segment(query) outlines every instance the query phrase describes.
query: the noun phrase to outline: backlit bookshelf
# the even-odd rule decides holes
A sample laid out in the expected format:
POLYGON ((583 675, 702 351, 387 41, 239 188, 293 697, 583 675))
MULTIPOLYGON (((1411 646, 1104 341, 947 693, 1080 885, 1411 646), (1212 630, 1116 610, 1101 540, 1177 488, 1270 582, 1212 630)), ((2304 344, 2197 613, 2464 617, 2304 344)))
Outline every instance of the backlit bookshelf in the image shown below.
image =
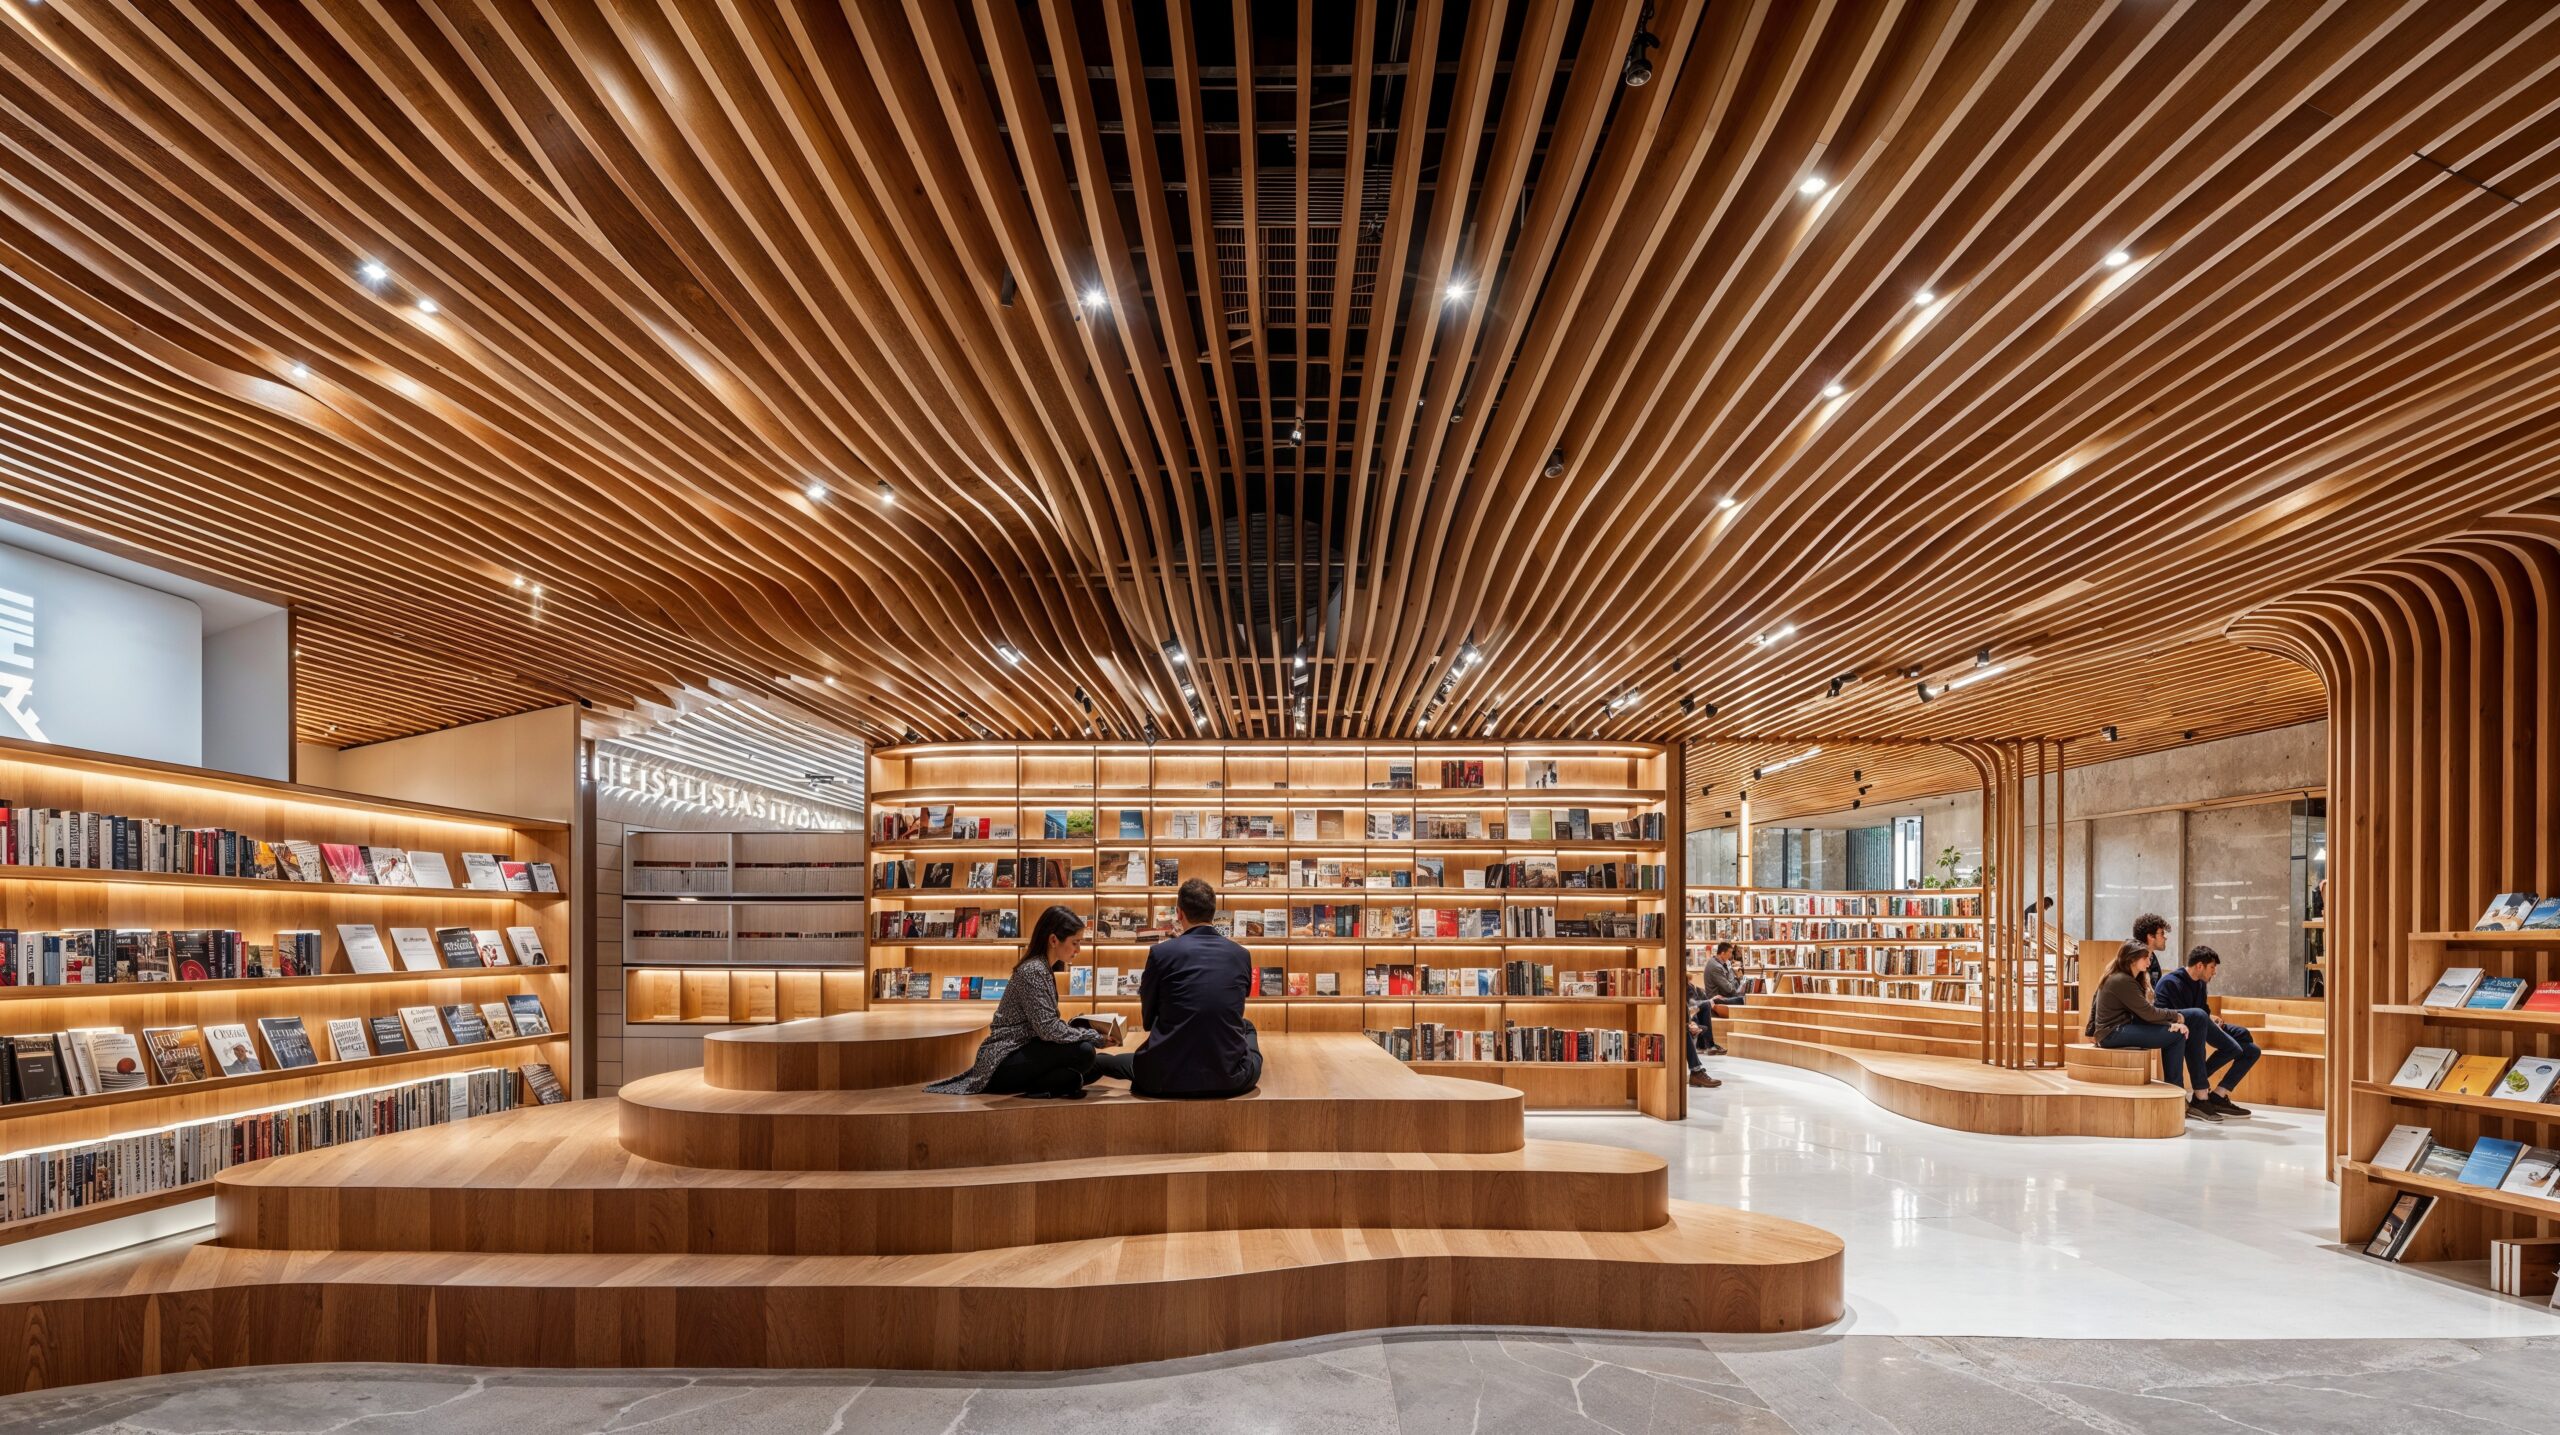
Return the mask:
MULTIPOLYGON (((1168 743, 1154 744, 951 744, 884 748, 873 755, 869 954, 875 1006, 919 999, 882 995, 929 972, 936 1002, 950 981, 1008 976, 1040 911, 1057 902, 1088 918, 1086 964, 1139 972, 1155 933, 1171 929, 1175 887, 1197 877, 1220 889, 1221 921, 1282 984, 1248 1003, 1262 1031, 1497 1032, 1513 1026, 1663 1037, 1665 1059, 1622 1061, 1412 1060, 1413 1069, 1513 1085, 1538 1106, 1623 1107, 1675 1118, 1682 1110, 1676 1025, 1680 934, 1670 895, 1679 890, 1678 756, 1656 745, 1588 743, 1168 743), (1054 860, 1065 866, 1060 886, 970 889, 972 867, 1054 860), (1364 992, 1371 967, 1466 974, 1467 991, 1364 992), (1483 968, 1498 982, 1512 962, 1552 969, 1557 983, 1539 995, 1481 994, 1483 968), (1487 867, 1513 863, 1525 875, 1555 868, 1555 886, 1485 886, 1487 867), (1493 935, 1421 937, 1424 910, 1452 912, 1451 927, 1493 935), (947 863, 949 887, 891 886, 892 864, 909 864, 919 884, 947 863), (951 922, 954 935, 907 934, 907 916, 951 922), (1619 879, 1614 886, 1563 886, 1595 872, 1619 879), (1562 995, 1573 973, 1600 993, 1562 995), (994 936, 999 914, 1010 914, 1014 936, 994 936), (1076 867, 1091 868, 1092 887, 1074 886, 1076 867), (966 936, 964 912, 973 909, 981 928, 966 936), (1313 990, 1328 975, 1336 994, 1313 990)), ((1067 1013, 1101 1010, 1139 1017, 1134 985, 1126 994, 1064 996, 1067 1013)))
POLYGON ((690 831, 634 829, 626 835, 623 902, 625 1023, 632 1026, 765 1024, 865 1009, 865 872, 862 833, 846 831, 690 831))
MULTIPOLYGON (((147 1086, 0 1106, 0 1161, 25 1153, 372 1091, 438 1076, 496 1069, 522 1097, 516 1066, 547 1063, 564 1086, 570 1083, 573 844, 566 824, 396 801, 18 741, 0 740, 0 795, 13 805, 148 818, 179 827, 224 827, 265 839, 397 848, 441 854, 459 884, 465 851, 552 865, 561 893, 354 884, 18 865, 0 866, 6 926, 19 931, 234 929, 249 943, 272 943, 278 931, 318 930, 325 953, 320 974, 292 977, 0 987, 0 1035, 51 1033, 82 1028, 121 1028, 140 1045, 145 1028, 255 1025, 260 1017, 300 1016, 320 1063, 282 1070, 260 1038, 261 1072, 165 1086, 151 1070, 147 1086), (526 1037, 494 1032, 487 1042, 331 1061, 329 1019, 392 1017, 403 1007, 478 1004, 521 994, 539 998, 551 1031, 526 1037), (340 924, 400 927, 534 928, 547 964, 358 973, 338 936, 340 924)), ((103 1201, 0 1224, 0 1245, 202 1198, 209 1181, 103 1201)))
POLYGON ((1695 969, 1718 940, 1735 941, 1740 975, 1761 978, 1773 993, 1852 997, 1881 1002, 1904 1001, 1937 1006, 1973 1004, 1979 1002, 1983 927, 1978 889, 1886 889, 1870 891, 1691 886, 1686 893, 1684 922, 1689 963, 1695 969))

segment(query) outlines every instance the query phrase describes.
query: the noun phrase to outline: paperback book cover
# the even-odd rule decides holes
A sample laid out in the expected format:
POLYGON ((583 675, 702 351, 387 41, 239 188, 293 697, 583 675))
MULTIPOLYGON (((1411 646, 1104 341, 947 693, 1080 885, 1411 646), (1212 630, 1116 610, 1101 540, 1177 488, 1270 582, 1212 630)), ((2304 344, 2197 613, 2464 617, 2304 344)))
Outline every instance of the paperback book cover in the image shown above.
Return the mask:
POLYGON ((528 1063, 520 1068, 529 1093, 536 1104, 559 1104, 568 1100, 567 1093, 558 1081, 551 1067, 546 1063, 528 1063))
POLYGON ((2475 926, 2476 931, 2511 931, 2520 929, 2531 915, 2537 904, 2536 894, 2527 892, 2501 893, 2493 900, 2475 926))
POLYGON ((2510 1170, 2524 1150, 2522 1143, 2508 1139, 2483 1137, 2478 1143, 2456 1179, 2465 1185, 2495 1189, 2505 1180, 2510 1170))
POLYGON ((2468 1055, 2457 1061, 2441 1089, 2449 1093, 2476 1096, 2486 1096, 2496 1089, 2507 1065, 2505 1057, 2493 1055, 2468 1055))
POLYGON ((130 1034, 120 1029, 104 1029, 83 1034, 99 1090, 109 1092, 135 1089, 151 1085, 141 1049, 130 1034))
POLYGON ((2437 1087, 2458 1056, 2452 1048, 2418 1047, 2412 1050, 2390 1082, 2394 1086, 2431 1091, 2437 1087))
POLYGON ((340 924, 338 930, 352 970, 361 973, 381 973, 393 970, 390 954, 385 948, 380 932, 371 924, 340 924))
POLYGON ((2375 1155, 2372 1164, 2386 1169, 2407 1171, 2416 1167, 2432 1143, 2432 1131, 2429 1127, 2403 1124, 2395 1126, 2375 1155))
POLYGON ((370 885, 374 884, 374 875, 365 862, 360 848, 351 844, 321 844, 321 850, 329 881, 333 883, 370 885))
POLYGON ((501 967, 514 964, 499 930, 493 929, 472 929, 472 937, 475 949, 482 967, 501 967))
POLYGON ((146 1028, 143 1033, 143 1041, 163 1084, 177 1084, 207 1079, 210 1068, 201 1035, 192 1027, 146 1028))
POLYGON ((2560 981, 2547 981, 2539 984, 2523 1005, 2523 1010, 2560 1012, 2560 981))
POLYGON ((444 856, 440 852, 414 851, 407 852, 409 868, 414 880, 414 885, 425 888, 450 889, 454 886, 453 876, 444 856))
POLYGON ((537 893, 556 894, 560 892, 556 869, 553 863, 536 861, 528 864, 529 874, 532 880, 532 890, 537 893))
POLYGON ((2543 1147, 2531 1147, 2517 1158, 2499 1189, 2507 1193, 2527 1195, 2549 1200, 2560 1200, 2560 1150, 2543 1147))
POLYGON ((443 966, 459 968, 477 968, 482 966, 478 946, 471 929, 464 927, 435 928, 434 939, 443 959, 443 966))
POLYGON ((413 1006, 400 1008, 399 1016, 413 1048, 420 1051, 443 1049, 451 1045, 433 1006, 413 1006))
POLYGON ((537 929, 530 926, 510 926, 504 930, 518 961, 527 966, 547 965, 547 954, 542 945, 537 929))
POLYGON ((2502 1078, 2494 1094, 2497 1099, 2539 1103, 2550 1100, 2556 1079, 2560 1081, 2560 1059, 2534 1056, 2522 1056, 2517 1058, 2502 1078))
POLYGON ((2456 1180, 2471 1156, 2467 1148, 2438 1143, 2431 1145, 2417 1168, 2419 1174, 2450 1180, 2456 1180))
POLYGON ((355 1018, 336 1018, 328 1020, 326 1027, 331 1049, 331 1059, 335 1061, 349 1061, 365 1059, 373 1054, 368 1044, 366 1020, 355 1018))
POLYGON ((318 1065, 319 1058, 311 1043, 302 1019, 298 1016, 258 1018, 258 1026, 278 1070, 318 1065))
POLYGON ((254 1040, 245 1024, 213 1024, 203 1028, 205 1045, 215 1068, 221 1076, 228 1077, 254 1073, 263 1070, 254 1040))
POLYGON ((551 1031, 546 1012, 539 996, 528 993, 516 993, 507 997, 505 1005, 513 1030, 519 1035, 547 1034, 551 1031))
POLYGON ((2368 1256, 2395 1261, 2401 1257, 2435 1205, 2435 1197, 2415 1192, 2404 1192, 2399 1196, 2364 1250, 2368 1256))
POLYGON ((442 1007, 442 1015, 455 1043, 459 1045, 477 1044, 491 1040, 491 1035, 479 1011, 469 1004, 452 1004, 442 1007))
POLYGON ((2544 897, 2537 903, 2523 924, 2525 930, 2560 930, 2560 896, 2544 897))
POLYGON ((2446 968, 2421 1004, 2430 1007, 2459 1007, 2465 1004, 2482 979, 2483 969, 2476 967, 2446 968))
POLYGON ((466 852, 462 854, 466 888, 476 890, 505 890, 505 881, 495 854, 466 852))
POLYGON ((407 851, 394 847, 367 847, 362 849, 377 885, 413 887, 418 885, 407 851))
POLYGON ((393 947, 403 970, 437 970, 443 966, 435 939, 428 929, 411 927, 393 927, 390 932, 393 947))
POLYGON ((10 1098, 21 1102, 57 1099, 69 1093, 58 1053, 50 1039, 42 1036, 28 1035, 5 1038, 10 1060, 10 1098))
POLYGON ((500 859, 498 866, 505 890, 530 893, 535 890, 530 864, 524 861, 500 859))
POLYGON ((411 1049, 403 1029, 402 1018, 396 1014, 366 1018, 375 1052, 379 1054, 405 1053, 411 1049))
POLYGON ((2522 978, 2504 976, 2484 977, 2465 1004, 2467 1009, 2510 1010, 2520 1005, 2527 995, 2529 984, 2522 978))
MULTIPOLYGON (((516 1035, 509 1005, 505 1000, 489 999, 479 1003, 479 1010, 484 1024, 494 1039, 516 1035)), ((758 1019, 772 1020, 769 1013, 758 1019)))

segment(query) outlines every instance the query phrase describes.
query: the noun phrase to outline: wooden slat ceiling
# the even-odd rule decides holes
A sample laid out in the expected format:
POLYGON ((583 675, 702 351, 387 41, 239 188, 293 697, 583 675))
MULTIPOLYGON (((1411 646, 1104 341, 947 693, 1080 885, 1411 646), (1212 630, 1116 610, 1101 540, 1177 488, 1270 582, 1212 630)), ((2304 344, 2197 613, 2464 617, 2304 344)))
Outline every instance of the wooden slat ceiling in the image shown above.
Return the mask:
POLYGON ((2523 3, 1657 3, 1646 86, 1622 83, 1639 4, 1044 0, 396 5, 55 0, 0 10, 0 499, 297 599, 306 616, 308 720, 373 735, 569 693, 626 714, 705 692, 771 696, 870 738, 1192 731, 1244 736, 1323 734, 1700 739, 2232 731, 2314 712, 2308 679, 2219 636, 2233 614, 2560 488, 2559 8, 2523 3), (1988 646, 2000 674, 1924 706, 1912 685, 1959 677, 1988 646), (1484 655, 1433 705, 1470 637, 1484 655))

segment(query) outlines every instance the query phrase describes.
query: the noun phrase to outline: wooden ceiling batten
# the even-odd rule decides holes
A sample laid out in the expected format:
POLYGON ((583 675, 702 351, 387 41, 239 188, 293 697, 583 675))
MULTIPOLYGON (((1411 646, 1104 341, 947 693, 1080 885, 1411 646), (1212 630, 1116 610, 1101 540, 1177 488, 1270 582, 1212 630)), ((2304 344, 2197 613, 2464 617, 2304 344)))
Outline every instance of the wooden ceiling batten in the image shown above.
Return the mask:
MULTIPOLYGON (((1291 736, 1301 691, 1311 738, 1453 734, 1717 743, 1771 733, 2051 735, 2083 762, 2098 727, 2123 727, 2108 756, 2298 719, 2317 707, 2301 670, 2220 637, 2231 616, 2560 490, 2560 269, 2548 242, 2560 177, 2560 12, 2501 0, 2277 7, 1657 0, 1651 85, 1618 79, 1641 0, 1420 0, 1411 6, 1023 0, 396 6, 198 4, 0 9, 0 500, 294 600, 307 626, 304 728, 383 737, 574 694, 630 716, 696 691, 784 698, 867 738, 1194 731, 1180 684, 1196 684, 1212 738, 1291 736), (1904 673, 1945 680, 1988 643, 2003 676, 1924 706, 1904 673), (1429 708, 1470 638, 1488 655, 1429 708)), ((1825 755, 1769 793, 1770 812, 1855 791, 1825 755)), ((1970 774, 1924 760, 1894 790, 1970 774)))

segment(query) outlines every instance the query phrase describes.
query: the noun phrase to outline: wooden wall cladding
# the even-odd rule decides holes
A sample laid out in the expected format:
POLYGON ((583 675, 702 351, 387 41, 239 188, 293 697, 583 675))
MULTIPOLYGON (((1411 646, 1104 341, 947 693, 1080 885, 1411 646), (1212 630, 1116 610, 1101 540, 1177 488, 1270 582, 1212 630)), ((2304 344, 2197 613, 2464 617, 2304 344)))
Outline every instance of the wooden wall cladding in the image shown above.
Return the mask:
POLYGON ((1296 652, 1308 652, 1309 736, 1407 736, 1471 633, 1487 660, 1460 676, 1431 731, 1683 742, 1792 729, 2079 736, 2110 720, 2147 739, 2256 719, 2268 664, 2197 638, 2240 612, 2551 490, 2548 220, 2555 173, 2544 7, 2518 4, 1833 6, 1502 0, 1408 6, 1086 4, 401 6, 318 0, 305 5, 0 5, 0 104, 13 119, 0 288, 0 502, 294 601, 305 617, 307 739, 374 737, 578 694, 626 715, 690 690, 792 700, 870 739, 1191 731, 1166 641, 1187 647, 1212 737, 1291 735, 1296 652), (1923 709, 1898 673, 1950 677, 1989 643, 2016 671, 1923 709), (2150 665, 2200 714, 2097 715, 2150 665), (1646 87, 1618 78, 1638 25, 1657 37, 1646 87))
MULTIPOLYGON (((2396 1190, 2359 1169, 2396 1123, 2432 1125, 2442 1139, 2466 1146, 2487 1134, 2548 1146, 2560 1135, 2560 1106, 2494 1106, 2390 1089, 2388 1081, 2414 1045, 2450 1046, 2467 1054, 2551 1055, 2560 1050, 2560 1025, 2525 1013, 2431 1014, 2416 1004, 2446 963, 2540 980, 2560 979, 2560 943, 2496 945, 2496 938, 2413 939, 2413 934, 2467 932, 2497 892, 2560 892, 2560 503, 2543 501, 2253 612, 2232 629, 2236 637, 2297 658, 2324 678, 2330 704, 2329 1127, 2333 1156, 2341 1162, 2341 1238, 2360 1242, 2370 1235, 2396 1190)), ((2414 1257, 2481 1257, 2488 1237, 2560 1226, 2529 1200, 2455 1196, 2430 1220, 2414 1257)))

